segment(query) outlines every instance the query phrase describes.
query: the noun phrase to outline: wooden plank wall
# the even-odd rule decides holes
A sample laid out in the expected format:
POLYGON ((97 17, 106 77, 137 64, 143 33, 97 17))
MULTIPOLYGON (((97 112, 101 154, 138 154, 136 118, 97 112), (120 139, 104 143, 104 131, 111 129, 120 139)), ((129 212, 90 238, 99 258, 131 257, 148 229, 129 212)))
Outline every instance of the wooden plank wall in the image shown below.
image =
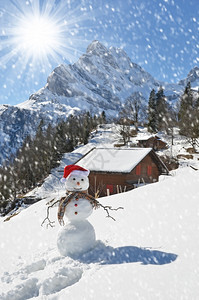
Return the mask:
POLYGON ((107 195, 107 185, 112 185, 114 194, 116 193, 130 190, 134 188, 134 184, 143 183, 151 183, 157 181, 160 174, 158 168, 156 164, 152 159, 150 155, 148 155, 140 162, 141 166, 141 171, 140 175, 136 174, 136 167, 129 173, 119 173, 103 172, 91 171, 89 176, 90 184, 89 193, 95 196, 95 192, 99 191, 99 196, 103 196, 107 195), (148 175, 148 166, 151 166, 151 175, 148 175))

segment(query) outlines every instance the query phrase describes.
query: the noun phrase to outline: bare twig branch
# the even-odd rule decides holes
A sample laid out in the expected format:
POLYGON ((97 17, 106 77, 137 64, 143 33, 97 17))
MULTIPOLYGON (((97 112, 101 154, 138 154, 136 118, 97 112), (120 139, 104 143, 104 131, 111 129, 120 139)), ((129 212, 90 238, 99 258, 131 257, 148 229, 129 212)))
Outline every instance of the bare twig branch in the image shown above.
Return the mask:
POLYGON ((196 168, 190 165, 191 168, 196 171, 199 169, 197 168, 196 168))
POLYGON ((46 226, 48 229, 48 226, 52 227, 56 226, 54 225, 55 221, 51 221, 49 217, 50 209, 51 208, 59 202, 61 201, 59 200, 58 200, 52 204, 50 206, 49 203, 51 203, 55 200, 53 199, 46 204, 47 205, 49 205, 47 209, 47 215, 46 217, 41 224, 42 227, 47 220, 48 222, 46 226))
POLYGON ((111 216, 109 212, 109 210, 116 211, 120 209, 125 209, 123 207, 113 208, 110 206, 103 206, 103 205, 99 203, 99 206, 103 208, 106 212, 107 213, 107 217, 108 217, 114 220, 115 221, 117 220, 111 216))

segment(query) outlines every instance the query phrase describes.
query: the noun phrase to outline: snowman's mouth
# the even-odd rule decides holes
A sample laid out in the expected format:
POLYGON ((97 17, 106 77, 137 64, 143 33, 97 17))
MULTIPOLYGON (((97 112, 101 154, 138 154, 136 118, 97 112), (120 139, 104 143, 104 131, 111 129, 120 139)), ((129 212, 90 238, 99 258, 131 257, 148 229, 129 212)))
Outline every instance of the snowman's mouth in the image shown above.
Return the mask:
POLYGON ((82 188, 74 188, 74 190, 82 190, 82 188))

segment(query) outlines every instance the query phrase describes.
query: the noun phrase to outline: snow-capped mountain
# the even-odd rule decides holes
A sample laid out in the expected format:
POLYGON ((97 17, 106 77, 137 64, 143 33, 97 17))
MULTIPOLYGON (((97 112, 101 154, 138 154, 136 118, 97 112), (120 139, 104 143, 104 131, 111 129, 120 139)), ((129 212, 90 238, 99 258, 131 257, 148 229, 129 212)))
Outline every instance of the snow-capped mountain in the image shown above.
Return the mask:
POLYGON ((185 86, 189 81, 191 84, 192 88, 196 88, 197 87, 198 89, 199 83, 199 67, 195 66, 197 67, 195 67, 188 73, 187 78, 184 79, 179 82, 179 84, 185 86))
POLYGON ((16 106, 0 106, 0 126, 1 130, 0 137, 0 165, 5 158, 9 158, 12 153, 14 154, 26 135, 34 133, 41 119, 46 123, 56 124, 60 119, 66 119, 69 114, 82 110, 88 110, 98 114, 104 110, 107 115, 117 115, 122 105, 128 97, 135 93, 140 93, 141 100, 144 106, 147 104, 150 92, 154 88, 156 91, 160 85, 164 86, 165 94, 172 105, 176 101, 183 91, 186 81, 180 82, 180 84, 169 84, 158 81, 137 64, 133 63, 124 51, 113 47, 107 48, 98 41, 93 41, 88 47, 86 53, 81 56, 77 62, 72 65, 61 65, 54 69, 47 79, 47 84, 37 92, 31 95, 28 100, 16 106))
POLYGON ((97 112, 104 110, 109 114, 115 115, 115 111, 119 109, 126 98, 134 92, 141 92, 143 96, 147 99, 152 88, 158 89, 156 88, 161 84, 139 66, 131 62, 131 60, 123 50, 114 48, 107 49, 97 41, 95 41, 88 46, 86 54, 82 55, 77 62, 72 65, 59 65, 48 77, 46 86, 31 96, 28 102, 23 103, 18 107, 30 107, 38 110, 38 104, 42 103, 43 106, 48 107, 50 102, 57 101, 64 107, 76 109, 91 109, 97 112))

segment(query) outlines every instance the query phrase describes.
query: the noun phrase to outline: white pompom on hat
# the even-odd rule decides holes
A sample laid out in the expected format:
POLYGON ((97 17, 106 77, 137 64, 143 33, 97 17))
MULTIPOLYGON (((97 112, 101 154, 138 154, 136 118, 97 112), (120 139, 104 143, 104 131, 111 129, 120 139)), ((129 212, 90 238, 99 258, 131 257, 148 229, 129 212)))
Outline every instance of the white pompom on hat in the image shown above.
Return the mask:
POLYGON ((83 168, 83 167, 76 165, 68 165, 66 166, 65 166, 64 170, 64 174, 62 180, 61 178, 61 182, 64 182, 69 176, 74 175, 79 175, 88 176, 90 172, 89 170, 83 168))

